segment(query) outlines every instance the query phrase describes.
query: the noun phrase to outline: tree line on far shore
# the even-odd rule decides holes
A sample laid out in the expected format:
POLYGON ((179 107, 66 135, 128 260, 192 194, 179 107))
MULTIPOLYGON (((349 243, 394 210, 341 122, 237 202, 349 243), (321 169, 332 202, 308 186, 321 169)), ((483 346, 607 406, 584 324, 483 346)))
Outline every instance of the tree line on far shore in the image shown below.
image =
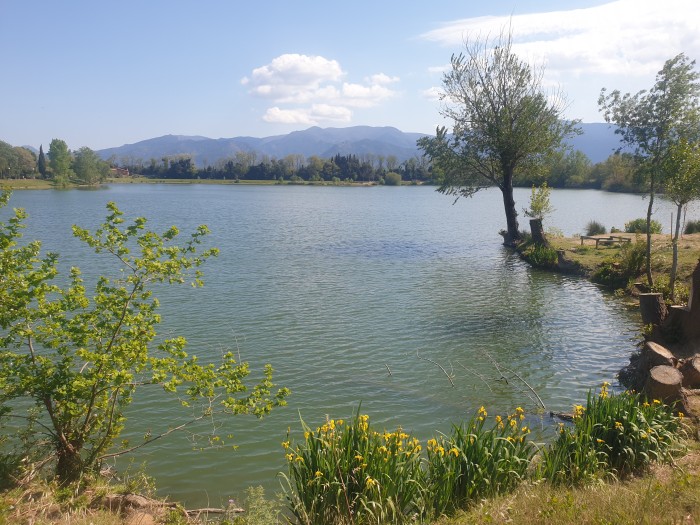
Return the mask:
MULTIPOLYGON (((300 182, 362 182, 395 185, 402 182, 417 183, 430 183, 434 181, 432 166, 426 157, 418 156, 399 162, 395 156, 339 154, 327 159, 316 156, 288 155, 279 159, 250 152, 240 152, 204 167, 197 167, 191 155, 176 155, 147 159, 128 157, 102 160, 96 152, 86 147, 71 152, 63 139, 53 139, 46 156, 41 145, 38 155, 28 147, 14 147, 0 140, 0 179, 48 179, 60 186, 71 184, 95 185, 104 182, 109 175, 109 167, 150 178, 230 180, 270 180, 300 182)), ((518 186, 529 187, 546 182, 550 188, 580 188, 622 192, 642 192, 644 182, 635 156, 627 153, 615 153, 602 162, 594 163, 580 150, 558 150, 548 158, 544 169, 521 177, 518 181, 518 186)))

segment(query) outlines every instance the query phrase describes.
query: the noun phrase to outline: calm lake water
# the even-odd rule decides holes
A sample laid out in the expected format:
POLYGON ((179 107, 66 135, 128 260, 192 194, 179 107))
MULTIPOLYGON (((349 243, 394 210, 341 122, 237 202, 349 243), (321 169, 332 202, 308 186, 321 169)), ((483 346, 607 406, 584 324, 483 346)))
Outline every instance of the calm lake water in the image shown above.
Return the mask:
MULTIPOLYGON (((174 287, 160 291, 163 318, 162 333, 186 336, 190 352, 207 359, 233 348, 257 372, 265 362, 274 365, 276 382, 293 390, 288 405, 261 421, 241 415, 226 422, 239 449, 195 451, 187 434, 178 434, 133 455, 136 466, 146 461, 149 474, 155 475, 160 491, 191 506, 218 505, 242 493, 247 486, 263 484, 270 494, 279 489, 278 472, 284 470, 283 442, 288 428, 298 437, 300 416, 315 429, 327 416, 349 418, 359 405, 378 428, 401 426, 424 440, 484 406, 494 415, 521 405, 529 411, 528 423, 545 439, 556 423, 535 413, 536 405, 521 381, 502 382, 495 364, 514 370, 538 392, 548 410, 566 411, 604 381, 613 381, 617 370, 627 362, 639 324, 636 312, 626 311, 615 299, 584 280, 532 270, 502 246, 498 231, 505 224, 500 193, 493 189, 457 203, 427 187, 361 187, 116 185, 96 191, 17 191, 10 204, 30 212, 26 237, 43 239, 45 250, 59 250, 66 264, 78 264, 87 278, 112 271, 106 260, 93 256, 69 235, 72 223, 94 228, 105 216, 105 203, 115 200, 127 217, 146 216, 157 231, 176 224, 184 234, 203 222, 212 229, 211 243, 221 249, 220 257, 205 265, 205 288, 174 287), (436 363, 452 375, 450 381, 436 363)), ((624 222, 645 215, 647 203, 641 197, 590 191, 553 190, 552 199, 556 212, 548 222, 568 235, 581 232, 590 219, 621 228, 624 222)), ((129 435, 135 441, 147 431, 159 432, 188 415, 159 392, 143 390, 129 413, 129 435)), ((669 231, 671 207, 662 203, 655 216, 669 231)), ((528 205, 529 190, 516 191, 518 210, 528 205)))

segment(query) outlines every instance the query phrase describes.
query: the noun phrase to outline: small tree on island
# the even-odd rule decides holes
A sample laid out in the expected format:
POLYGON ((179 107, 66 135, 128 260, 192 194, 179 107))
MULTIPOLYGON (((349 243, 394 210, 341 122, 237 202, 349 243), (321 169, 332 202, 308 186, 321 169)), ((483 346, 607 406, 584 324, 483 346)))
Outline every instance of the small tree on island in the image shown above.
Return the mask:
POLYGON ((524 214, 530 218, 530 223, 533 242, 539 245, 546 245, 547 243, 542 224, 545 217, 553 212, 554 209, 550 202, 550 197, 551 191, 545 180, 539 188, 533 185, 530 200, 530 207, 523 210, 524 214))
POLYGON ((505 244, 514 245, 521 241, 513 192, 513 181, 525 173, 531 175, 542 169, 544 159, 561 145, 565 138, 579 132, 576 121, 568 121, 561 118, 567 103, 562 93, 545 93, 541 87, 543 70, 534 68, 518 58, 513 49, 511 34, 504 31, 496 38, 466 40, 464 54, 452 55, 451 70, 444 75, 442 100, 448 103, 440 113, 454 122, 451 135, 445 127, 438 127, 435 137, 419 138, 418 145, 431 160, 435 179, 439 182, 438 191, 450 195, 469 197, 485 187, 496 186, 502 191, 507 227, 504 237, 505 244))
MULTIPOLYGON (((231 352, 222 355, 219 364, 205 364, 185 352, 186 339, 176 336, 156 343, 156 326, 160 321, 159 302, 151 293, 157 283, 174 284, 190 281, 195 286, 202 285, 199 268, 209 257, 217 255, 217 249, 200 250, 208 229, 201 225, 182 246, 173 244, 180 232, 173 226, 161 235, 146 229, 146 219, 138 218, 126 227, 120 210, 109 202, 107 219, 94 233, 74 225, 74 235, 99 254, 112 258, 118 265, 117 278, 99 277, 90 298, 78 268, 71 269, 67 285, 56 285, 58 254, 50 253, 40 258, 40 241, 19 245, 26 212, 18 208, 7 222, 0 222, 0 327, 3 332, 0 341, 0 414, 23 419, 28 429, 37 431, 30 450, 23 450, 30 462, 54 463, 58 480, 71 482, 98 468, 104 458, 129 452, 188 425, 223 414, 252 414, 262 417, 274 407, 284 405, 288 390, 283 388, 272 394, 272 368, 267 364, 261 381, 249 390, 243 380, 249 375, 248 363, 237 363, 231 352), (126 422, 124 412, 141 386, 161 387, 194 411, 190 421, 145 437, 142 443, 111 451, 126 422)), ((0 209, 9 204, 10 192, 1 193, 0 209)), ((220 443, 218 436, 209 435, 215 443, 220 443)))

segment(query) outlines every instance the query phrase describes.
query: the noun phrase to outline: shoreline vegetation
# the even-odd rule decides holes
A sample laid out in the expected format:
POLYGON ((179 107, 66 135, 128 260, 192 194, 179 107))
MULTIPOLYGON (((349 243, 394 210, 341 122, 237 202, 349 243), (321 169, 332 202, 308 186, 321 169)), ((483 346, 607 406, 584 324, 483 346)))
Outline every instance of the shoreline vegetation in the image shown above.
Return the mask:
MULTIPOLYGON (((504 494, 489 494, 474 500, 466 510, 460 510, 452 517, 443 517, 432 523, 439 525, 465 525, 469 523, 555 523, 693 523, 700 514, 700 445, 695 438, 698 433, 697 421, 685 421, 687 437, 678 437, 682 453, 673 457, 652 458, 643 468, 634 470, 627 475, 590 474, 594 483, 551 483, 536 477, 525 479, 504 494)), ((245 512, 231 501, 228 509, 199 509, 188 512, 178 504, 147 498, 139 500, 142 507, 137 506, 135 493, 153 494, 153 481, 142 472, 117 486, 103 480, 93 481, 79 489, 49 483, 4 490, 0 495, 0 523, 70 523, 78 525, 119 525, 135 523, 217 523, 229 525, 259 525, 285 522, 281 515, 282 505, 253 488, 249 489, 245 512)), ((597 245, 595 239, 607 235, 562 237, 549 233, 546 253, 537 250, 529 238, 516 249, 521 257, 535 268, 577 275, 600 284, 620 297, 626 297, 625 304, 636 307, 641 269, 627 260, 634 257, 635 247, 644 245, 644 235, 619 233, 630 242, 597 245)), ((681 288, 686 286, 700 254, 700 233, 684 234, 679 241, 678 279, 681 288)), ((670 234, 653 234, 652 266, 659 288, 663 288, 671 264, 672 244, 670 234)), ((109 180, 114 184, 155 183, 182 184, 279 184, 278 181, 228 181, 155 179, 136 178, 109 180)), ((12 189, 50 189, 55 187, 48 180, 11 180, 12 189)), ((609 434, 596 438, 603 452, 610 453, 609 434)), ((580 447, 573 431, 563 431, 568 437, 567 447, 580 447)), ((308 486, 318 478, 320 470, 309 470, 308 486)), ((300 456, 311 451, 304 446, 298 445, 294 452, 300 456)), ((577 405, 573 417, 584 417, 584 406, 577 405)), ((645 444, 649 436, 642 431, 637 442, 645 444)), ((335 185, 363 186, 369 183, 341 183, 335 185)), ((438 449, 433 443, 432 460, 438 449)), ((579 466, 571 465, 568 470, 574 471, 579 466)), ((545 459, 534 468, 541 469, 545 459)), ((357 424, 363 426, 362 415, 357 424)))

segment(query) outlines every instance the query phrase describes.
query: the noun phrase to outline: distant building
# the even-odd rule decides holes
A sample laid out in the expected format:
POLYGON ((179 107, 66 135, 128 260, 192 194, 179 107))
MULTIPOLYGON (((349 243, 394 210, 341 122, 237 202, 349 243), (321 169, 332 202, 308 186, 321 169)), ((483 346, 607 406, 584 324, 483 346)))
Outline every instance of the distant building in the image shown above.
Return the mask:
POLYGON ((111 168, 110 169, 110 176, 113 177, 129 177, 130 175, 129 170, 125 168, 113 167, 111 168))

